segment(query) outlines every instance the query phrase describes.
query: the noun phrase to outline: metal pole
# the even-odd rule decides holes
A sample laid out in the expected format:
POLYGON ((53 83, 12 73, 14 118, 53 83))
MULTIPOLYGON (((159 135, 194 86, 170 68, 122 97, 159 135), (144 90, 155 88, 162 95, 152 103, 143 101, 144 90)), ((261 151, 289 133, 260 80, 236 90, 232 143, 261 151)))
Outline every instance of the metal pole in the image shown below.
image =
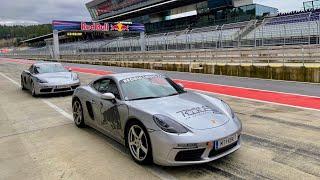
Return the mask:
POLYGON ((318 19, 319 18, 317 22, 317 26, 318 24, 317 28, 318 26, 318 44, 320 44, 320 23, 319 25, 320 21, 320 13, 319 15, 318 19))
POLYGON ((286 25, 284 25, 284 47, 286 44, 286 33, 287 35, 286 30, 286 25))
POLYGON ((57 60, 60 59, 59 44, 59 32, 57 30, 53 30, 53 47, 54 45, 53 52, 53 58, 57 60))
POLYGON ((309 16, 308 26, 309 32, 309 43, 308 43, 310 46, 311 42, 311 29, 310 25, 311 21, 311 13, 309 16))
POLYGON ((146 51, 146 43, 145 36, 145 32, 140 32, 140 41, 141 51, 144 52, 146 51))

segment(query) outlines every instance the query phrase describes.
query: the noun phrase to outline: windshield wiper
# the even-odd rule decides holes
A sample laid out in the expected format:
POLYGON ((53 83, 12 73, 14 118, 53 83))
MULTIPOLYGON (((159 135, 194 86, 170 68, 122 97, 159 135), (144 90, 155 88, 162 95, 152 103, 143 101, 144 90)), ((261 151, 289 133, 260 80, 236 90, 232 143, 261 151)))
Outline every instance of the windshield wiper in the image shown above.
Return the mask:
POLYGON ((144 97, 132 99, 130 99, 130 101, 139 100, 143 100, 150 99, 161 98, 159 97, 150 96, 148 97, 144 97))

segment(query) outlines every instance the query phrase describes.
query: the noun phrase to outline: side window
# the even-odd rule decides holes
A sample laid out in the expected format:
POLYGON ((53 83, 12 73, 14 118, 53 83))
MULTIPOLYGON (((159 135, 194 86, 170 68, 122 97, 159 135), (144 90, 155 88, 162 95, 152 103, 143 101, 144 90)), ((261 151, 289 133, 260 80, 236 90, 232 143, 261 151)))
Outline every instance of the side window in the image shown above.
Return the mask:
POLYGON ((31 74, 35 73, 34 72, 34 66, 33 65, 28 69, 31 74))
POLYGON ((110 82, 110 80, 109 79, 105 79, 100 81, 100 86, 98 91, 101 93, 105 93, 110 92, 108 90, 110 82))
POLYGON ((117 99, 120 99, 120 94, 117 87, 116 83, 112 80, 110 79, 102 79, 104 80, 100 80, 93 83, 93 88, 97 90, 98 92, 103 93, 113 93, 117 99))
POLYGON ((33 73, 35 74, 39 74, 38 70, 36 66, 34 66, 33 70, 34 68, 33 73))
POLYGON ((92 86, 95 90, 99 91, 100 83, 102 81, 98 80, 100 81, 95 81, 92 86))

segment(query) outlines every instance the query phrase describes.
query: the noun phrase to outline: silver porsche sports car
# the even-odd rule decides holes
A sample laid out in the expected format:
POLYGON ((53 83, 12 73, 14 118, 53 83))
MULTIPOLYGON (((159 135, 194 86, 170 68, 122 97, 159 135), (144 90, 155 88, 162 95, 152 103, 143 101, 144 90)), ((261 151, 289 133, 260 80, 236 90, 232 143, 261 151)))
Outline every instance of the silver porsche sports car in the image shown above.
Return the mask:
POLYGON ((73 92, 76 88, 80 86, 80 81, 78 75, 70 70, 65 69, 60 63, 34 63, 28 70, 24 70, 21 75, 21 86, 23 90, 27 89, 31 91, 32 95, 35 96, 43 94, 57 93, 68 92, 73 92))
POLYGON ((227 155, 239 149, 242 124, 230 107, 222 100, 202 94, 193 92, 185 91, 182 84, 177 84, 166 76, 160 74, 150 73, 126 73, 122 74, 117 74, 101 77, 92 81, 89 85, 80 87, 75 90, 72 101, 73 111, 73 115, 76 126, 81 127, 90 126, 98 130, 119 142, 128 147, 133 160, 140 164, 154 163, 166 166, 174 166, 195 164, 209 162, 227 155))

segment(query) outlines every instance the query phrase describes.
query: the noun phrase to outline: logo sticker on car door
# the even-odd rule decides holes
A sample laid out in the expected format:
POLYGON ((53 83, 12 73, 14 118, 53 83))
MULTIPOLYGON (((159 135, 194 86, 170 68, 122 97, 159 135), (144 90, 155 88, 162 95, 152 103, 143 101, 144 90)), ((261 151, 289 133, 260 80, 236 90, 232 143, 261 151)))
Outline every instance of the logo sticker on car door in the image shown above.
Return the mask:
POLYGON ((103 119, 102 124, 103 126, 111 124, 110 125, 110 127, 113 129, 121 129, 120 115, 118 110, 118 106, 116 105, 115 105, 114 106, 110 108, 103 113, 103 119))

